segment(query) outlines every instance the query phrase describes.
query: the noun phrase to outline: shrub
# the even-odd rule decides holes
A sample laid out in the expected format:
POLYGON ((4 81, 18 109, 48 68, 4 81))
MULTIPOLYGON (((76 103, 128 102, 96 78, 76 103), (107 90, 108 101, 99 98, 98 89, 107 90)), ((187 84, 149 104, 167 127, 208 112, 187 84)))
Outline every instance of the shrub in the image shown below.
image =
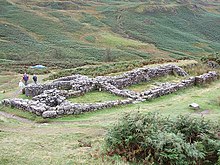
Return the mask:
POLYGON ((96 39, 94 36, 90 35, 88 36, 87 37, 86 35, 85 40, 89 42, 94 43, 96 39))
POLYGON ((217 163, 218 159, 218 150, 220 150, 220 142, 216 136, 216 131, 219 130, 219 126, 215 128, 210 122, 200 118, 192 118, 188 116, 179 116, 175 119, 171 119, 168 117, 163 117, 157 114, 148 113, 148 114, 133 113, 131 114, 125 114, 114 127, 109 130, 105 138, 108 155, 119 155, 128 161, 147 164, 161 164, 172 165, 176 164, 180 165, 197 164, 203 164, 209 162, 213 162, 217 163))
POLYGON ((207 56, 203 56, 201 59, 201 61, 205 62, 206 63, 209 61, 214 61, 218 63, 219 65, 220 63, 220 57, 219 52, 217 52, 212 54, 211 54, 207 56))
POLYGON ((111 49, 109 48, 107 48, 105 53, 104 60, 106 62, 113 62, 114 61, 114 57, 111 52, 111 49))
POLYGON ((204 120, 204 118, 200 119, 201 118, 191 118, 188 116, 178 116, 176 122, 175 120, 175 125, 176 131, 180 132, 180 133, 184 134, 185 137, 187 142, 192 143, 200 139, 197 138, 200 138, 200 134, 209 134, 209 130, 211 129, 211 125, 210 127, 209 122, 204 120))

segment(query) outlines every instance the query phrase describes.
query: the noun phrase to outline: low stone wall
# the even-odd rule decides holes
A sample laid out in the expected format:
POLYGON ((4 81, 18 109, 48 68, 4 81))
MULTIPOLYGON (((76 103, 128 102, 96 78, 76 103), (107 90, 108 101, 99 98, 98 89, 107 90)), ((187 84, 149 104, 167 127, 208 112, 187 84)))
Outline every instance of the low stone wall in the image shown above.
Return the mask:
POLYGON ((95 111, 101 109, 109 108, 114 107, 121 105, 129 104, 133 103, 134 100, 130 99, 123 99, 125 100, 108 101, 100 103, 89 103, 85 104, 75 103, 65 102, 65 103, 58 106, 57 106, 55 111, 56 111, 58 115, 63 115, 78 114, 86 112, 95 111))
POLYGON ((40 115, 45 118, 57 117, 57 116, 73 114, 78 114, 91 111, 118 106, 121 105, 130 104, 153 99, 161 96, 169 94, 181 89, 196 85, 200 85, 214 81, 218 79, 219 75, 215 72, 211 72, 198 76, 189 78, 178 83, 164 83, 157 87, 152 89, 141 92, 136 92, 120 88, 136 83, 143 81, 147 81, 154 77, 170 74, 175 71, 178 75, 185 76, 187 75, 183 70, 178 67, 174 67, 171 65, 166 66, 153 68, 142 68, 134 71, 128 72, 120 76, 110 77, 98 77, 93 79, 86 76, 77 75, 59 79, 50 84, 27 87, 28 91, 32 97, 33 96, 32 100, 24 99, 6 99, 2 101, 3 105, 14 107, 21 109, 40 115), (75 96, 80 96, 94 89, 104 90, 113 94, 124 97, 126 98, 123 100, 112 101, 108 101, 101 103, 87 103, 89 104, 72 103, 66 100, 68 97, 75 96), (61 86, 67 88, 64 90, 60 90, 61 86), (134 76, 132 79, 132 75, 134 76))
POLYGON ((62 91, 56 89, 52 89, 50 90, 46 90, 42 93, 44 94, 41 94, 32 98, 32 100, 41 102, 42 103, 48 106, 52 107, 56 107, 56 106, 61 104, 62 103, 66 100, 65 93, 62 91))
POLYGON ((74 75, 72 76, 65 77, 58 79, 57 79, 51 83, 41 84, 31 84, 26 87, 25 88, 25 95, 29 97, 33 97, 43 93, 46 90, 57 89, 68 90, 72 89, 76 91, 79 90, 83 93, 87 92, 93 89, 94 87, 93 79, 86 77, 88 76, 78 75, 74 75))
POLYGON ((50 107, 43 103, 42 103, 39 101, 30 100, 26 99, 21 99, 16 98, 12 99, 4 99, 2 102, 3 105, 14 107, 20 109, 34 113, 38 115, 42 115, 43 112, 50 110, 50 107))
POLYGON ((140 98, 139 97, 140 94, 136 92, 130 90, 124 89, 120 89, 113 85, 109 83, 102 83, 104 84, 99 84, 99 89, 106 91, 115 95, 134 99, 140 98))
POLYGON ((2 102, 3 105, 8 106, 14 107, 20 109, 34 113, 41 116, 45 118, 51 118, 63 115, 73 115, 80 114, 86 112, 94 111, 102 109, 109 108, 121 105, 130 104, 134 102, 134 100, 130 99, 119 100, 113 101, 108 101, 100 103, 90 103, 86 104, 74 103, 70 103, 69 101, 65 101, 61 103, 61 104, 54 107, 52 107, 46 103, 40 102, 42 101, 37 101, 25 99, 20 99, 14 98, 16 99, 4 99, 2 102))
POLYGON ((214 72, 209 72, 202 75, 198 76, 195 77, 195 84, 197 85, 201 85, 209 83, 218 79, 219 77, 219 76, 216 72, 212 71, 214 72))
POLYGON ((90 78, 86 76, 82 75, 76 75, 60 78, 55 80, 51 83, 40 85, 30 85, 25 88, 25 92, 26 96, 31 97, 36 96, 42 93, 46 90, 55 89, 53 88, 69 90, 71 89, 77 91, 81 91, 82 95, 92 90, 99 88, 100 84, 110 84, 120 89, 141 82, 149 81, 154 78, 159 77, 165 76, 166 75, 175 73, 179 75, 180 76, 186 76, 187 74, 183 69, 175 65, 163 65, 165 66, 161 66, 150 68, 145 68, 147 67, 137 69, 130 71, 118 76, 112 76, 114 77, 106 76, 101 76, 94 78, 90 78))
POLYGON ((154 78, 162 77, 166 75, 171 75, 175 73, 176 74, 180 76, 187 76, 188 74, 181 68, 175 65, 163 65, 165 66, 160 66, 151 68, 143 67, 145 68, 140 68, 133 70, 129 72, 125 72, 124 74, 118 76, 110 77, 108 78, 108 82, 113 85, 120 89, 121 89, 128 86, 142 82, 146 82, 149 81, 154 78))
POLYGON ((36 84, 31 84, 26 87, 25 88, 25 95, 29 97, 33 97, 43 93, 45 90, 58 89, 64 89, 68 90, 72 88, 72 86, 71 82, 67 81, 60 81, 56 82, 47 84, 41 84, 43 85, 39 84, 38 85, 36 84))
POLYGON ((182 89, 192 86, 196 85, 195 84, 195 78, 193 77, 190 78, 185 80, 183 80, 179 83, 165 83, 160 85, 162 86, 159 86, 159 87, 148 90, 141 92, 141 95, 142 99, 150 100, 161 96, 170 94, 176 92, 178 90, 182 89))

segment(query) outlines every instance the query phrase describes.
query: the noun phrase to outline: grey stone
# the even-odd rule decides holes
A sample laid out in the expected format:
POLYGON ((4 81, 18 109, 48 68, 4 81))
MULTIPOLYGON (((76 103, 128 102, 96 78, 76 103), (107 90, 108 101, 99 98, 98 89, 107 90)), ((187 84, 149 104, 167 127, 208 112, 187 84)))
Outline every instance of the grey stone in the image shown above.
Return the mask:
POLYGON ((207 64, 208 67, 215 69, 216 67, 216 69, 220 68, 220 66, 217 62, 213 61, 208 61, 207 64))
POLYGON ((57 112, 55 111, 45 111, 44 113, 43 111, 42 117, 45 118, 53 118, 57 117, 57 112))
POLYGON ((191 108, 195 110, 201 109, 200 108, 200 106, 196 103, 192 103, 188 106, 191 108))

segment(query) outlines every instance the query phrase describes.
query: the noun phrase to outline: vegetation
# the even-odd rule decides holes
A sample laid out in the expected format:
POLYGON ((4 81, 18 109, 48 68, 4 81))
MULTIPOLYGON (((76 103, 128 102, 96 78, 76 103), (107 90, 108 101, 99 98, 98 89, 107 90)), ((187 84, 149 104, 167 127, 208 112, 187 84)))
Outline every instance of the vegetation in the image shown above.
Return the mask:
MULTIPOLYGON (((95 77, 96 76, 101 76, 111 74, 118 73, 131 70, 138 67, 142 67, 146 65, 159 64, 168 63, 166 62, 174 63, 181 66, 186 66, 194 64, 198 63, 197 62, 193 60, 188 60, 182 61, 174 60, 168 59, 170 60, 162 59, 157 59, 153 60, 143 60, 139 61, 135 60, 133 61, 117 62, 107 63, 100 65, 92 66, 88 66, 80 67, 72 69, 68 69, 60 71, 51 75, 50 75, 48 79, 54 79, 65 76, 69 76, 73 74, 79 74, 91 76, 95 77)), ((112 58, 111 54, 107 54, 106 57, 107 60, 112 60, 112 58)))
MULTIPOLYGON (((105 164, 109 165, 114 164, 119 164, 126 165, 130 163, 124 161, 118 156, 110 157, 102 154, 102 148, 99 144, 103 144, 107 129, 121 117, 123 113, 131 113, 135 111, 139 111, 143 113, 153 112, 157 112, 165 116, 170 116, 171 119, 179 115, 189 115, 193 117, 199 117, 202 115, 207 120, 209 119, 217 123, 220 118, 219 106, 215 99, 219 96, 220 83, 218 81, 206 87, 194 87, 187 89, 147 102, 108 109, 73 116, 71 115, 45 121, 32 118, 32 114, 21 110, 4 107, 1 111, 7 112, 13 114, 38 122, 50 122, 48 123, 38 124, 36 123, 30 124, 17 121, 0 115, 0 146, 0 164, 34 164, 32 165, 43 164, 105 164), (188 108, 188 105, 193 102, 200 104, 201 110, 195 111, 188 108), (202 113, 208 109, 208 113, 204 114, 204 113, 202 113)), ((7 88, 6 93, 3 94, 4 97, 18 97, 9 94, 16 89, 17 83, 15 79, 9 86, 2 87, 1 90, 7 88)), ((12 75, 9 75, 4 78, 0 74, 3 85, 11 81, 12 75)), ((98 98, 98 94, 96 98, 90 98, 94 100, 98 98)))
POLYGON ((167 75, 167 76, 156 78, 152 80, 151 80, 148 82, 141 82, 137 84, 132 85, 128 87, 127 88, 127 89, 138 92, 142 92, 143 91, 151 88, 156 87, 162 83, 170 82, 177 83, 175 82, 179 82, 183 79, 185 79, 185 77, 176 76, 172 75, 167 75))
POLYGON ((108 93, 104 91, 94 91, 90 92, 82 96, 78 97, 73 97, 69 99, 68 100, 74 103, 92 103, 101 102, 108 101, 121 100, 122 98, 112 94, 108 93))
POLYGON ((141 162, 145 164, 167 164, 169 165, 180 164, 178 165, 217 163, 218 159, 218 153, 220 149, 220 140, 217 139, 217 134, 220 129, 219 125, 217 127, 201 118, 192 118, 188 116, 179 116, 175 119, 164 117, 158 114, 149 113, 144 115, 139 113, 130 113, 132 114, 127 114, 107 133, 106 140, 107 154, 110 155, 117 154, 129 161, 141 162))
MULTIPOLYGON (((7 98, 27 98, 19 92, 18 83, 25 71, 30 75, 37 74, 40 82, 73 74, 82 74, 90 76, 117 75, 135 68, 150 65, 166 63, 174 63, 185 68, 191 75, 197 75, 209 71, 208 67, 199 64, 195 60, 219 62, 220 38, 219 32, 220 26, 219 22, 220 4, 217 0, 189 0, 185 1, 175 0, 146 0, 92 0, 88 1, 38 0, 0 0, 0 100, 7 98), (41 70, 31 69, 30 66, 41 64, 48 68, 41 70)), ((72 116, 65 116, 58 118, 45 120, 40 117, 26 111, 0 106, 0 164, 91 164, 131 164, 123 160, 146 162, 151 156, 154 161, 173 163, 178 159, 178 163, 187 164, 195 162, 202 164, 207 160, 220 164, 220 158, 216 158, 219 142, 215 137, 215 128, 206 120, 210 119, 214 122, 219 122, 220 115, 219 106, 219 97, 220 82, 218 81, 211 85, 194 87, 187 89, 150 101, 118 107, 72 116), (150 147, 156 147, 155 154, 162 146, 164 150, 156 155, 151 155, 142 161, 140 151, 131 145, 134 152, 130 152, 123 157, 117 156, 111 157, 107 156, 119 152, 113 149, 106 155, 102 154, 100 144, 104 143, 104 138, 107 131, 124 112, 129 113, 139 111, 147 115, 135 115, 144 120, 148 118, 152 118, 154 129, 139 126, 140 122, 128 128, 128 130, 137 126, 141 130, 153 131, 146 135, 152 142, 150 147), (193 102, 198 103, 202 109, 195 111, 186 107, 193 102), (29 122, 18 120, 8 117, 7 113, 28 119, 29 122), (148 112, 157 112, 167 117, 161 117, 154 114, 148 114, 148 112), (190 115, 189 119, 184 117, 178 115, 190 115), (192 118, 202 116, 205 120, 192 118), (160 121, 155 121, 154 116, 160 121), (138 158, 132 159, 137 154, 138 158), (171 124, 174 129, 170 129, 171 124), (202 132, 202 136, 198 136, 202 132)), ((77 102, 96 102, 119 99, 119 97, 103 92, 94 91, 78 98, 71 98, 70 101, 77 102)), ((129 87, 133 90, 140 91, 144 88, 148 88, 150 84, 144 83, 129 87)), ((179 80, 179 77, 168 77, 150 82, 152 83, 179 80)), ((135 139, 128 137, 128 143, 135 139)), ((147 146, 143 143, 142 148, 147 146)))
POLYGON ((217 53, 211 54, 207 56, 203 56, 201 59, 203 62, 214 61, 219 64, 220 64, 220 55, 218 51, 217 53))
POLYGON ((197 1, 191 0, 187 2, 173 1, 119 1, 111 0, 80 2, 52 1, 34 1, 2 0, 0 3, 0 43, 1 50, 0 55, 0 60, 8 60, 8 64, 12 61, 23 62, 35 61, 37 63, 45 62, 47 66, 60 64, 71 69, 70 63, 76 64, 85 65, 84 61, 91 62, 105 62, 106 49, 110 49, 115 61, 128 61, 164 58, 162 59, 180 59, 185 58, 198 59, 218 51, 220 47, 218 31, 220 27, 218 22, 219 16, 219 2, 213 0, 209 1, 201 0, 197 1))
POLYGON ((14 114, 15 110, 16 112, 16 116, 24 118, 29 119, 32 121, 39 123, 44 122, 48 122, 48 120, 46 119, 41 118, 43 117, 37 116, 34 114, 33 113, 24 111, 19 109, 15 109, 10 107, 0 106, 0 110, 3 112, 8 112, 6 113, 14 114))
POLYGON ((36 60, 16 61, 0 60, 0 73, 9 71, 10 72, 15 72, 23 74, 25 72, 26 72, 30 74, 36 73, 34 74, 45 74, 49 73, 54 70, 58 70, 62 69, 73 68, 79 67, 85 65, 96 65, 101 63, 95 62, 91 62, 87 61, 81 62, 77 61, 73 62, 69 61, 46 61, 48 60, 40 61, 36 60), (48 67, 44 69, 31 69, 31 66, 37 65, 40 64, 46 66, 48 67))
POLYGON ((190 67, 185 67, 184 70, 190 75, 198 76, 199 75, 206 73, 210 71, 215 71, 219 73, 219 69, 216 69, 209 67, 208 66, 201 63, 198 63, 197 65, 190 67))

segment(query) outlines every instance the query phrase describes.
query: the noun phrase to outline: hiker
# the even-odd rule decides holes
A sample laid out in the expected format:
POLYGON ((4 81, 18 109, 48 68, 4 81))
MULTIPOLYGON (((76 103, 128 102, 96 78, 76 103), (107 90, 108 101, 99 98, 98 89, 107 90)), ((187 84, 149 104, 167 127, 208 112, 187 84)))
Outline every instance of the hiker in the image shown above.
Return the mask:
POLYGON ((29 76, 25 73, 24 72, 23 79, 25 83, 25 87, 28 83, 29 76))
POLYGON ((25 86, 23 82, 22 81, 21 79, 19 82, 19 87, 21 92, 25 86))
POLYGON ((37 77, 34 73, 33 78, 33 80, 36 85, 37 83, 37 77))

